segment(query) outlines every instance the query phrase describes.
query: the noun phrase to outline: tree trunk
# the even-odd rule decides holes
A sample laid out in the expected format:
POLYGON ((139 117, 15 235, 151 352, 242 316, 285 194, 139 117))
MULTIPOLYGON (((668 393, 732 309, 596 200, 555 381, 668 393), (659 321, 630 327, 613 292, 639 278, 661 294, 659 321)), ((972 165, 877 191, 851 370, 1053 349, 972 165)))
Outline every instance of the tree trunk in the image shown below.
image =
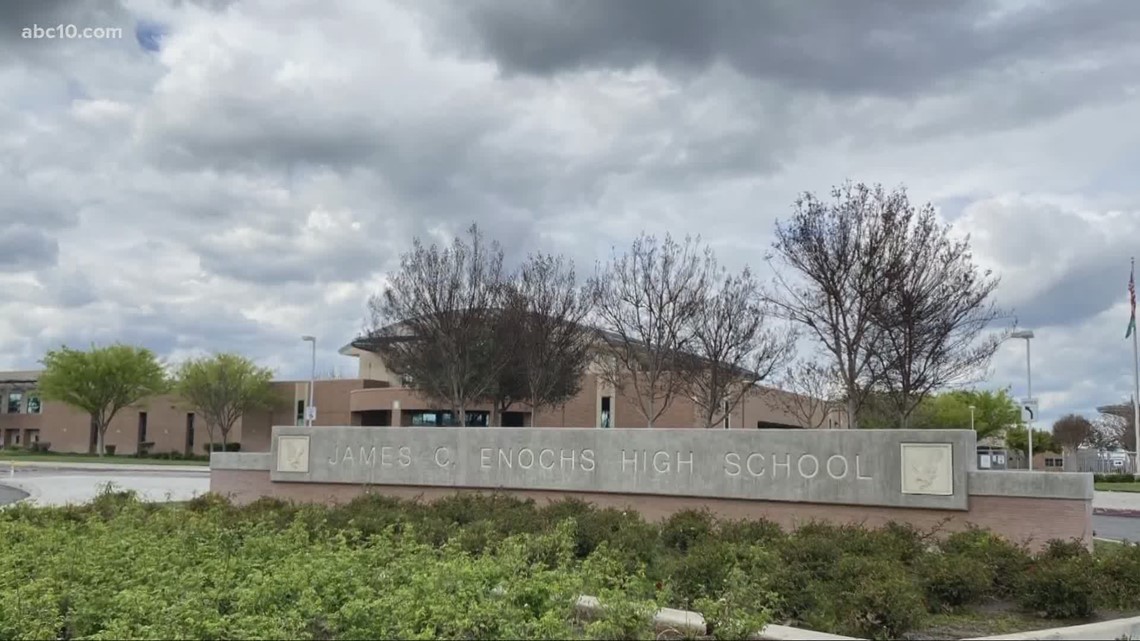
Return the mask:
POLYGON ((491 414, 489 418, 488 424, 492 427, 501 427, 501 414, 498 403, 492 403, 491 414))
POLYGON ((103 457, 105 453, 105 436, 106 426, 99 426, 97 434, 97 452, 99 457, 103 457))
POLYGON ((846 409, 848 417, 848 429, 857 429, 858 424, 855 412, 855 402, 850 396, 846 401, 846 409))

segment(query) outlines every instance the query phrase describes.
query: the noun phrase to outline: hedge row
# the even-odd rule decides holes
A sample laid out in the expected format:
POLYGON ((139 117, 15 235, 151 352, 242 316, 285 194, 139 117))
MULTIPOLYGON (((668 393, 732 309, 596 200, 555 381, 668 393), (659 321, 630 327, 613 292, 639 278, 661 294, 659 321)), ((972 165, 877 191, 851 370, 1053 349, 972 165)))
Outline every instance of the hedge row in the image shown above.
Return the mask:
POLYGON ((0 638, 466 638, 654 638, 645 618, 657 606, 702 611, 717 638, 739 638, 773 620, 851 636, 894 639, 921 626, 929 613, 961 612, 995 599, 1015 603, 1046 618, 1088 618, 1097 608, 1140 609, 1140 548, 1124 547, 1111 555, 1094 557, 1077 542, 1052 541, 1040 554, 976 528, 940 538, 899 524, 878 529, 810 524, 789 534, 767 521, 717 521, 704 512, 683 512, 656 526, 633 513, 568 501, 541 506, 503 496, 457 495, 428 505, 368 495, 342 507, 298 506, 267 499, 242 508, 210 495, 180 507, 140 504, 127 494, 108 493, 88 506, 46 509, 18 506, 0 514, 0 638), (577 621, 570 609, 575 595, 595 594, 610 606, 600 622, 577 621))
POLYGON ((1094 474, 1094 482, 1099 483, 1132 483, 1137 481, 1133 474, 1123 473, 1111 473, 1109 474, 1094 474))

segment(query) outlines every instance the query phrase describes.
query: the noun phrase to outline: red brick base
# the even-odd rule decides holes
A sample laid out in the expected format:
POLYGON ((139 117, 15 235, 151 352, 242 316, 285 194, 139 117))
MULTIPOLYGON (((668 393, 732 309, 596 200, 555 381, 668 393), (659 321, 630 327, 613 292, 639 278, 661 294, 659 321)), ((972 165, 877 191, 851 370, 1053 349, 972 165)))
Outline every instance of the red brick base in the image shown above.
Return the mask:
MULTIPOLYGON (((1033 549, 1052 539, 1080 539, 1091 546, 1091 500, 987 496, 970 496, 968 511, 814 504, 770 501, 525 490, 507 490, 502 493, 541 503, 568 498, 582 499, 598 506, 637 510, 648 520, 656 522, 679 510, 707 508, 718 517, 730 519, 765 518, 789 529, 810 521, 863 524, 873 528, 893 521, 909 523, 921 529, 961 530, 971 524, 999 533, 1012 540, 1028 542, 1033 549)), ((394 486, 371 486, 315 483, 271 482, 268 471, 229 470, 213 469, 211 473, 210 490, 240 504, 246 504, 264 496, 302 502, 342 503, 367 493, 381 494, 397 498, 430 501, 456 493, 482 490, 462 488, 394 486)))

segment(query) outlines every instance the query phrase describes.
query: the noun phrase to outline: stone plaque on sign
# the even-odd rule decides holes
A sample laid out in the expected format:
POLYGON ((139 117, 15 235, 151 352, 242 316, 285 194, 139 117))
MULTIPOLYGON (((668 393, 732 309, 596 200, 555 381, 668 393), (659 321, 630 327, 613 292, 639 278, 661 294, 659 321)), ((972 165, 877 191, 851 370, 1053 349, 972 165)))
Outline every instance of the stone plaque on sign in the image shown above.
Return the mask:
POLYGON ((276 471, 280 472, 305 474, 309 472, 310 436, 289 435, 279 437, 278 442, 276 471))
POLYGON ((949 443, 901 443, 901 490, 903 494, 945 496, 954 495, 953 445, 949 443))

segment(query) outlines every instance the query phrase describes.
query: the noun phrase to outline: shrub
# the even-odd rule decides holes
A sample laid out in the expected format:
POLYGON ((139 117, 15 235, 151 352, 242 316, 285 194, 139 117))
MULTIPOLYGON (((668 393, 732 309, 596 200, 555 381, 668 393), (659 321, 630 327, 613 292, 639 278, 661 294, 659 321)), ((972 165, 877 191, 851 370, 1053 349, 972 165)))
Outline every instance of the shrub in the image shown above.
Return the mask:
POLYGON ((916 566, 928 607, 933 612, 954 610, 963 606, 979 602, 990 589, 993 581, 993 572, 983 561, 961 555, 927 554, 916 566))
POLYGON ((1103 600, 1105 604, 1118 609, 1134 609, 1140 606, 1140 546, 1133 544, 1124 544, 1102 554, 1098 552, 1095 560, 1098 582, 1101 587, 1103 600))
POLYGON ((104 452, 106 456, 113 456, 116 454, 117 446, 114 444, 104 444, 104 452))
POLYGON ((845 557, 837 565, 834 582, 815 584, 817 606, 806 618, 814 629, 835 631, 862 636, 873 639, 897 639, 918 624, 924 613, 924 606, 919 587, 900 562, 870 557, 845 557))
POLYGON ((778 524, 764 519, 756 520, 721 521, 716 524, 715 536, 721 541, 740 544, 769 546, 780 544, 785 540, 786 534, 778 524))
POLYGON ((1043 558, 1047 559, 1060 560, 1089 556, 1090 552, 1086 545, 1080 540, 1068 540, 1052 539, 1046 542, 1046 546, 1040 555, 1043 558))
POLYGON ((709 537, 714 528, 713 518, 710 512, 706 510, 683 510, 673 514, 661 525, 661 539, 666 547, 683 552, 709 537))
POLYGON ((942 552, 952 555, 977 559, 986 565, 992 573, 993 579, 992 591, 995 596, 1008 597, 1015 593, 1031 562, 1031 556, 1024 545, 1017 545, 998 535, 975 527, 963 531, 952 533, 941 544, 942 552))
POLYGON ((718 598, 700 598, 694 606, 705 618, 709 635, 714 639, 734 640, 751 638, 771 621, 772 611, 765 603, 775 601, 775 596, 765 591, 757 582, 757 578, 739 566, 734 566, 728 574, 725 585, 718 598))
POLYGON ((1096 575, 1090 556, 1067 558, 1042 558, 1026 575, 1019 600, 1024 608, 1035 611, 1048 618, 1064 619, 1089 617, 1095 610, 1097 594, 1096 575))
POLYGON ((723 544, 717 541, 706 541, 696 545, 686 554, 675 558, 669 565, 665 582, 671 602, 677 602, 677 607, 689 608, 700 598, 714 597, 722 591, 729 573, 734 564, 734 551, 731 544, 723 544))

